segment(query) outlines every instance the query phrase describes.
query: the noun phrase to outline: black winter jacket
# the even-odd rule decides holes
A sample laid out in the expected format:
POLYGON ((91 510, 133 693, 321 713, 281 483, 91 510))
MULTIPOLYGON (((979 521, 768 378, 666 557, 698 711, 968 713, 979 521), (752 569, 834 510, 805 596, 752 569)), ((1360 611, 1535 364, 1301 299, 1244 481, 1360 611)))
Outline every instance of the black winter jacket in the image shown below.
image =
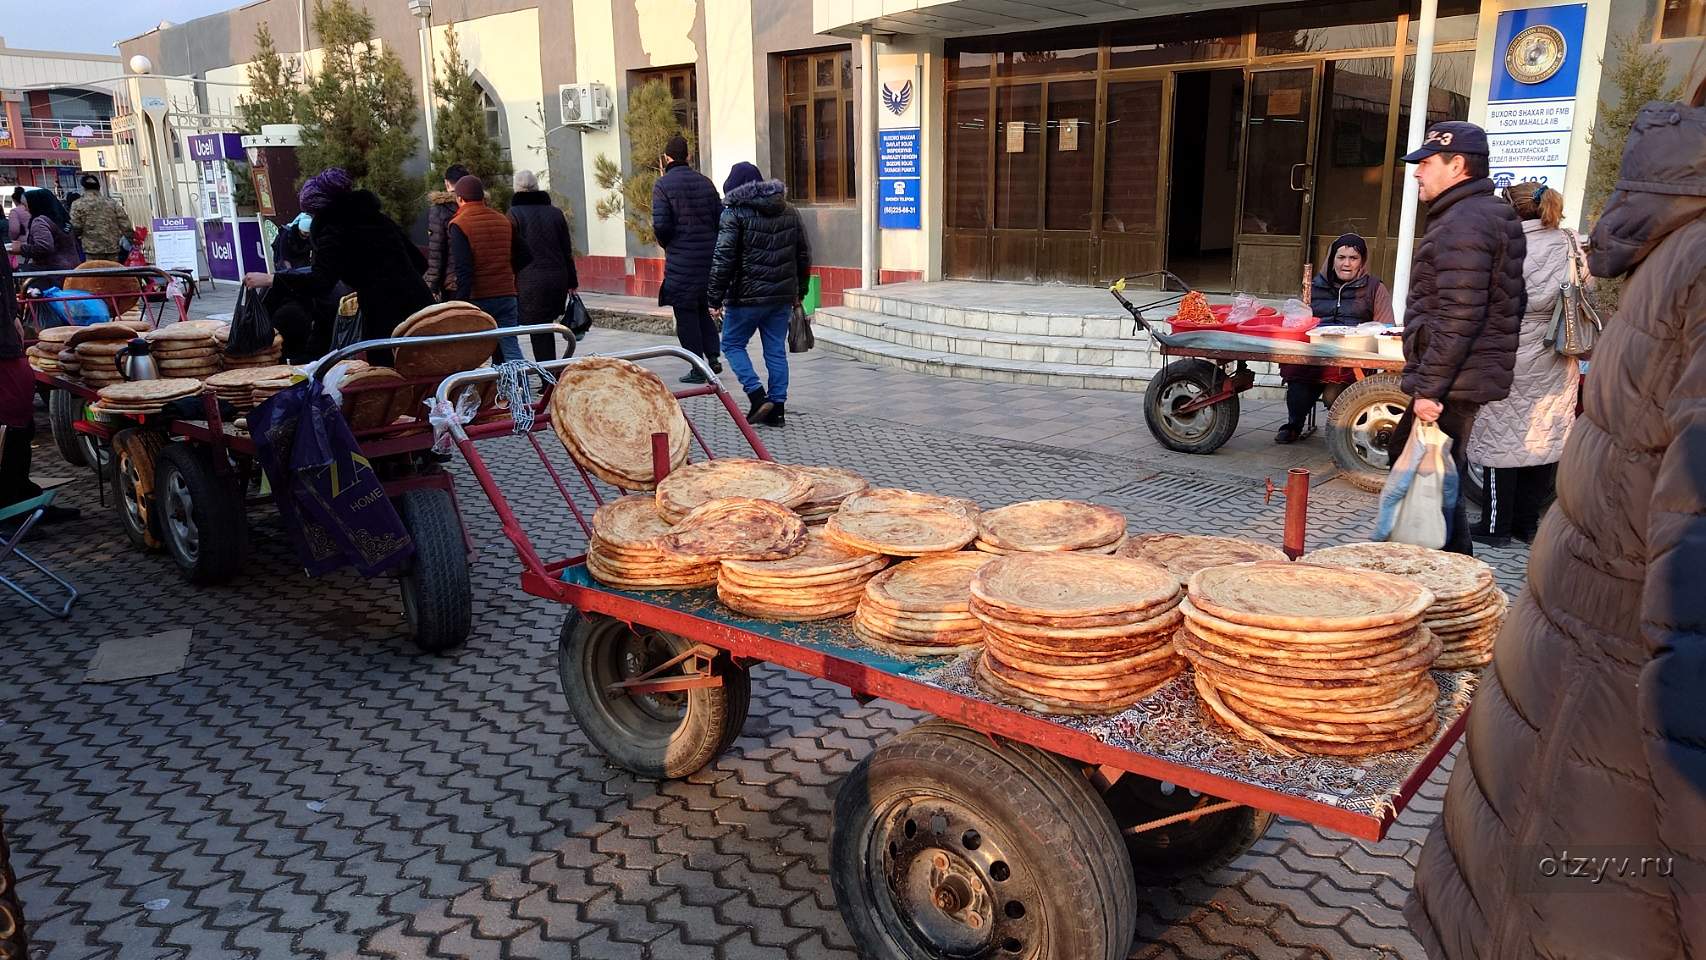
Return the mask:
POLYGON ((727 306, 788 305, 798 304, 807 287, 811 262, 809 242, 797 212, 786 201, 786 186, 778 179, 745 184, 728 193, 720 220, 711 271, 707 302, 713 307, 727 306))
POLYGON ((336 196, 324 210, 314 216, 310 237, 313 250, 312 269, 307 275, 276 274, 275 283, 290 283, 295 294, 316 298, 329 294, 340 281, 359 294, 364 339, 390 337, 396 326, 413 313, 431 304, 433 299, 421 275, 426 263, 419 249, 383 211, 377 197, 367 190, 356 190, 336 196))
POLYGON ((442 298, 447 288, 454 293, 455 282, 450 259, 449 234, 449 223, 459 209, 455 193, 444 191, 434 191, 427 195, 430 205, 427 217, 426 269, 424 279, 434 296, 442 298))
POLYGON ((513 194, 508 215, 518 235, 531 255, 531 261, 517 273, 517 283, 521 324, 550 323, 562 315, 569 290, 579 286, 568 225, 562 211, 552 205, 548 194, 543 191, 523 191, 513 194))
POLYGON ((685 163, 679 161, 670 164, 654 186, 652 198, 653 230, 666 255, 665 274, 657 296, 659 305, 693 307, 704 299, 717 235, 721 199, 712 181, 685 163))
POLYGON ((1403 336, 1406 359, 1401 386, 1412 397, 1462 403, 1484 403, 1506 398, 1511 387, 1521 321, 1527 305, 1523 271, 1526 243, 1520 220, 1508 203, 1493 195, 1493 181, 1485 178, 1456 183, 1429 203, 1426 230, 1415 256, 1403 336))

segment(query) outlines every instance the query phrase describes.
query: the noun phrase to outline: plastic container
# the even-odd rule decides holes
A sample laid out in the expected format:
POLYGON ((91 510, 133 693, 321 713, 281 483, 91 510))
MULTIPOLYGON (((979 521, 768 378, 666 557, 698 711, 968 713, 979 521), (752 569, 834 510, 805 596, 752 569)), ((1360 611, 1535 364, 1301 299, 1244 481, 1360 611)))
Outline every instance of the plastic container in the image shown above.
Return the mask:
POLYGON ((1330 326, 1313 329, 1308 332, 1309 341, 1352 351, 1375 353, 1378 348, 1377 341, 1380 337, 1355 333, 1354 328, 1339 326, 1330 326))
POLYGON ((1404 358, 1402 336, 1396 330, 1377 337, 1377 352, 1380 356, 1400 360, 1404 358))
POLYGON ((1238 332, 1273 339, 1301 342, 1310 341, 1310 331, 1318 326, 1321 319, 1311 316, 1298 325, 1286 326, 1284 318, 1276 313, 1260 315, 1244 323, 1238 328, 1238 332))
POLYGON ((1272 307, 1260 307, 1255 317, 1241 323, 1230 321, 1230 314, 1235 307, 1231 304, 1210 305, 1210 311, 1218 322, 1211 325, 1182 325, 1178 323, 1176 314, 1167 319, 1172 333, 1199 331, 1248 332, 1247 325, 1271 320, 1277 324, 1280 318, 1272 307))

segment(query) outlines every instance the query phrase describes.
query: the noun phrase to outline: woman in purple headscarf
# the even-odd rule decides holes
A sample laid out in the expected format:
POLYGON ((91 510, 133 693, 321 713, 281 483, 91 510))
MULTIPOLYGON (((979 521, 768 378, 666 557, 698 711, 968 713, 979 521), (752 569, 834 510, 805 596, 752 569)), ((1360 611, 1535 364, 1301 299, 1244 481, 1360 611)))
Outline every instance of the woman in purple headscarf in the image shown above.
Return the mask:
POLYGON ((378 197, 368 190, 357 190, 348 172, 334 166, 308 179, 299 191, 300 207, 312 217, 309 239, 313 251, 311 272, 305 275, 250 274, 244 278, 248 287, 266 287, 276 282, 296 286, 295 292, 314 298, 328 293, 341 281, 359 294, 364 340, 388 337, 405 318, 435 301, 422 277, 427 263, 420 250, 382 210, 378 197))

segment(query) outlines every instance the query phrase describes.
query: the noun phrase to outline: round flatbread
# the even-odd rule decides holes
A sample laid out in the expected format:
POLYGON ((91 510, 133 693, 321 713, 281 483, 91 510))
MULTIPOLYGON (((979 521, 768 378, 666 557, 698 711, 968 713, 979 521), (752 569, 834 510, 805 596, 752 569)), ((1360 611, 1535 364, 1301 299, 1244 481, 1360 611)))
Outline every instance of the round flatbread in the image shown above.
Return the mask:
POLYGON ((1494 580, 1492 568, 1483 561, 1470 556, 1395 542, 1362 542, 1329 547, 1313 551, 1300 558, 1300 562, 1326 566, 1338 566, 1383 572, 1415 581, 1434 594, 1436 604, 1449 605, 1457 600, 1484 592, 1492 588, 1494 580))
MULTIPOLYGON (((448 343, 429 343, 418 346, 401 346, 395 349, 394 366, 405 377, 440 377, 479 366, 491 356, 493 341, 484 339, 448 343)), ((428 308, 413 315, 399 326, 408 332, 398 335, 414 338, 490 331, 497 329, 498 323, 489 315, 473 305, 463 305, 460 309, 449 310, 428 308)))
POLYGON ((200 320, 190 320, 173 323, 147 332, 143 336, 152 342, 167 343, 180 342, 211 341, 215 332, 227 326, 219 321, 200 320))
POLYGON ((198 393, 202 388, 202 381, 191 378, 176 378, 139 381, 125 381, 102 387, 98 393, 102 401, 111 401, 118 405, 133 404, 157 404, 198 393))
POLYGON ((690 432, 680 404, 658 376, 630 361, 613 358, 594 357, 572 361, 560 371, 551 395, 552 426, 570 455, 596 477, 624 489, 651 489, 655 486, 651 438, 654 433, 666 433, 669 438, 669 455, 671 471, 686 463, 689 451, 690 432))
POLYGON ((120 341, 127 342, 137 336, 137 332, 127 325, 114 322, 107 322, 72 328, 71 332, 64 336, 62 343, 68 348, 76 348, 86 343, 104 341, 120 341))
POLYGON ((605 503, 595 510, 591 523, 594 535, 611 546, 651 552, 661 550, 658 540, 670 531, 672 525, 659 514, 654 497, 642 495, 630 495, 605 503))
POLYGON ((826 509, 838 506, 848 498, 871 489, 870 481, 851 471, 833 467, 792 465, 792 468, 810 481, 811 487, 805 500, 799 505, 799 509, 814 508, 826 509))
POLYGON ((976 524, 961 513, 935 509, 847 513, 844 506, 843 511, 830 518, 825 525, 825 533, 829 538, 852 548, 892 556, 912 556, 960 550, 976 536, 976 524))
POLYGON ((290 374, 293 370, 289 365, 272 364, 228 370, 210 376, 203 382, 208 386, 221 390, 241 387, 245 392, 259 381, 290 374))
POLYGON ((1180 582, 1160 566, 1125 558, 1082 554, 1028 553, 999 557, 981 568, 970 583, 971 594, 990 607, 1026 615, 1077 617, 1127 613, 1175 604, 1180 594, 1180 582))
POLYGON ((1006 551, 1052 552, 1077 550, 1102 546, 1115 541, 1125 534, 1126 518, 1121 512, 1108 507, 1074 500, 1032 500, 982 512, 977 519, 979 540, 1006 551))
POLYGON ((735 497, 769 500, 791 508, 803 503, 812 489, 813 480, 791 467, 769 461, 747 458, 719 458, 685 465, 669 474, 657 487, 656 496, 659 512, 667 519, 678 520, 699 505, 712 500, 735 497))
POLYGON ((687 559, 723 560, 772 560, 794 556, 806 547, 806 532, 803 522, 789 509, 771 501, 747 498, 728 498, 711 501, 696 508, 658 541, 664 553, 687 559))
POLYGON ((1244 562, 1288 560, 1285 553, 1278 548, 1237 538, 1173 533, 1156 533, 1131 537, 1116 555, 1149 561, 1163 567, 1184 582, 1203 568, 1244 562))
POLYGON ((842 505, 840 513, 857 513, 917 510, 941 510, 960 514, 971 520, 975 520, 981 511, 976 502, 965 498, 930 494, 892 488, 872 488, 846 498, 842 505))
POLYGON ((991 558, 974 554, 958 553, 909 560, 896 565, 873 578, 866 586, 866 595, 871 603, 896 612, 919 613, 951 613, 969 616, 971 578, 991 558))
POLYGON ((1265 561, 1208 568, 1195 573, 1189 581, 1189 599, 1197 609, 1229 621, 1271 628, 1316 631, 1355 630, 1392 624, 1419 617, 1434 600, 1432 593, 1411 581, 1385 573, 1297 563, 1265 561))

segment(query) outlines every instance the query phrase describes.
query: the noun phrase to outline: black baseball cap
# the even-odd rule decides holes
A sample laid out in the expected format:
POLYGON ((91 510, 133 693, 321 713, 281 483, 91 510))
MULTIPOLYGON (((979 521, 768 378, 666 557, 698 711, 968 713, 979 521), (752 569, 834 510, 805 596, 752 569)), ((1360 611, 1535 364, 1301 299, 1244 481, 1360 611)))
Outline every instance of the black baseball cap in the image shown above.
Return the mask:
POLYGON ((1421 146, 1403 157, 1406 163, 1418 163, 1430 155, 1442 153, 1487 156, 1489 152, 1485 131, 1478 125, 1463 121, 1444 121, 1431 125, 1421 146))

